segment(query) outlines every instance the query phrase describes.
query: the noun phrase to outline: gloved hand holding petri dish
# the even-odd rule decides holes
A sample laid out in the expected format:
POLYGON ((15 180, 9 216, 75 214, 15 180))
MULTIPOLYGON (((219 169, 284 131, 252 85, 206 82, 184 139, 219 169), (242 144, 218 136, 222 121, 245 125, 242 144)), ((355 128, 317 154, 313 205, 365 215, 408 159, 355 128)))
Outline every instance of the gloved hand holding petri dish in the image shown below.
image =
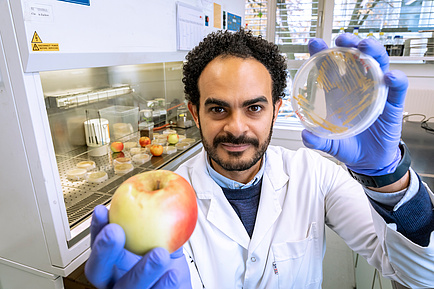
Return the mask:
POLYGON ((359 134, 369 127, 383 111, 387 97, 387 87, 384 82, 383 73, 377 61, 370 56, 361 52, 355 48, 336 47, 321 51, 312 56, 298 71, 294 79, 291 103, 296 114, 305 128, 317 136, 330 139, 343 139, 359 134))

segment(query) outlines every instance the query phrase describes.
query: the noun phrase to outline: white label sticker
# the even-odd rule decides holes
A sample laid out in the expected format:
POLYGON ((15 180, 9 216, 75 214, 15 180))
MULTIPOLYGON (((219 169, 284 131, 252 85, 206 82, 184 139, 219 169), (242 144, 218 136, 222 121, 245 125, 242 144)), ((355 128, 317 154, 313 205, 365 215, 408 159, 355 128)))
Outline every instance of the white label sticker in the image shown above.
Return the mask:
POLYGON ((27 7, 27 11, 26 16, 27 14, 26 20, 30 21, 47 22, 51 22, 53 21, 53 17, 52 6, 33 3, 28 3, 27 7))

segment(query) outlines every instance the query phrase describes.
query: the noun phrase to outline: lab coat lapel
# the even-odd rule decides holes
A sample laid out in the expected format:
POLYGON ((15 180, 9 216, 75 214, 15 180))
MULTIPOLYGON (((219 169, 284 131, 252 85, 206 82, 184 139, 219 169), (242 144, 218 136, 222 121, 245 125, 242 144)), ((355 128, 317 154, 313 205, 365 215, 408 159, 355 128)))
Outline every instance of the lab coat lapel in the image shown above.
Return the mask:
POLYGON ((238 216, 224 195, 220 187, 219 188, 219 193, 215 192, 211 201, 210 207, 208 212, 207 219, 222 232, 231 239, 236 242, 247 250, 250 242, 250 238, 247 232, 238 216))
POLYGON ((269 149, 267 152, 267 160, 262 183, 260 201, 255 226, 249 248, 249 253, 253 252, 267 235, 270 230, 278 218, 282 210, 282 208, 279 200, 279 196, 283 188, 289 180, 289 176, 283 171, 283 162, 280 155, 269 149))
POLYGON ((199 209, 206 210, 208 211, 203 213, 207 215, 207 220, 220 230, 223 233, 246 249, 248 248, 250 239, 240 219, 224 195, 222 190, 209 175, 206 168, 206 154, 203 150, 202 155, 202 160, 196 162, 197 166, 193 169, 195 173, 192 176, 192 184, 195 190, 197 196, 199 209), (205 204, 210 201, 209 207, 205 204))

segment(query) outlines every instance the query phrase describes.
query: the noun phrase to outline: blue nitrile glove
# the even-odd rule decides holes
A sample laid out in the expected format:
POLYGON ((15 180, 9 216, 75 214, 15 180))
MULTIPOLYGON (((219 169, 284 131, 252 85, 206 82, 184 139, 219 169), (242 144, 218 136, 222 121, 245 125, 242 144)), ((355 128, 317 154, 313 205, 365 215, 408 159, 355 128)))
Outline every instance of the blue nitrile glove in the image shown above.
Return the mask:
MULTIPOLYGON (((355 136, 344 139, 335 140, 325 139, 317 136, 305 130, 302 133, 303 142, 306 147, 323 151, 333 156, 340 161, 346 164, 348 168, 357 173, 365 175, 374 176, 384 175, 394 172, 401 158, 401 153, 398 146, 400 142, 404 102, 408 84, 408 80, 404 73, 396 70, 387 72, 389 67, 389 58, 385 49, 380 43, 372 39, 365 39, 359 42, 358 38, 352 34, 347 33, 338 37, 336 41, 337 46, 348 47, 356 47, 362 52, 371 56, 379 63, 381 68, 385 74, 384 78, 389 90, 386 104, 383 112, 373 124, 365 131, 355 136)), ((311 55, 312 55, 328 47, 322 39, 310 39, 308 47, 311 55)))
POLYGON ((94 210, 91 226, 91 254, 85 266, 85 273, 88 280, 96 287, 100 289, 111 288, 115 289, 174 288, 191 288, 190 274, 186 259, 181 248, 170 255, 167 250, 160 248, 155 248, 142 257, 132 253, 124 249, 125 241, 125 234, 122 228, 116 224, 108 224, 108 211, 105 206, 99 205, 94 210))

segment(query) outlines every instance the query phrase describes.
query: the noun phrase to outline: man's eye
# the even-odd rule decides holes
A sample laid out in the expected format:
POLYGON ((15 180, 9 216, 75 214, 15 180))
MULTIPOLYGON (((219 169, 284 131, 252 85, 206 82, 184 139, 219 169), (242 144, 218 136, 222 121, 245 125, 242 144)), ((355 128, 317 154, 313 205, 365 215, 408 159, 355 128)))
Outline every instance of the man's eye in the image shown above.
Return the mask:
POLYGON ((249 111, 254 112, 260 112, 262 109, 263 108, 259 105, 253 105, 248 107, 249 111))
POLYGON ((225 112, 224 108, 222 107, 214 107, 210 108, 210 111, 214 113, 221 113, 225 112))

